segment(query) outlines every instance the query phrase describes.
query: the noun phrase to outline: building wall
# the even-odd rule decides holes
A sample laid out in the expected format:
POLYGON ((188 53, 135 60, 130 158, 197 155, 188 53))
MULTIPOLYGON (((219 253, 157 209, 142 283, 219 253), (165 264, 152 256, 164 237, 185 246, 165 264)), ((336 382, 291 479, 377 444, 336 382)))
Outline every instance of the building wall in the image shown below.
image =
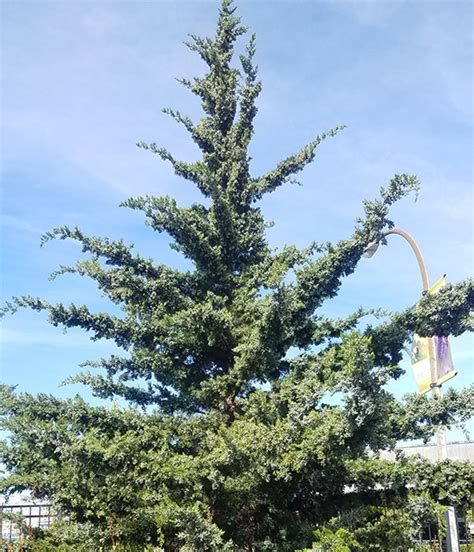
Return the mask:
MULTIPOLYGON (((474 442, 459 442, 457 443, 451 443, 447 444, 448 459, 474 462, 474 442)), ((431 461, 437 461, 438 457, 437 449, 436 445, 430 445, 401 447, 396 449, 403 451, 403 453, 409 456, 414 455, 419 455, 431 461)), ((380 454, 381 459, 393 460, 395 459, 396 451, 385 451, 380 454)))

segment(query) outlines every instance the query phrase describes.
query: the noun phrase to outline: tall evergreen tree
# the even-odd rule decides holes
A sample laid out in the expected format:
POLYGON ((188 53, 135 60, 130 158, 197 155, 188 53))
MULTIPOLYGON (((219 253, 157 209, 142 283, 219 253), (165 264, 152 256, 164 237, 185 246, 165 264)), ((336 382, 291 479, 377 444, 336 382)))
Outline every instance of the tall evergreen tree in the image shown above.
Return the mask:
POLYGON ((138 145, 170 163, 178 176, 194 182, 206 200, 184 209, 172 197, 143 197, 126 200, 123 205, 143 212, 151 229, 170 235, 173 247, 191 261, 194 269, 182 272, 138 255, 124 242, 86 235, 79 228, 60 227, 44 235, 43 244, 54 239, 74 239, 91 258, 60 269, 54 274, 74 273, 90 277, 123 312, 123 316, 92 312, 85 306, 54 304, 29 296, 13 299, 4 310, 13 312, 22 307, 48 312, 52 325, 84 328, 95 339, 112 339, 125 354, 87 363, 91 370, 72 379, 89 385, 99 398, 122 397, 145 410, 87 406, 80 398, 63 402, 48 396, 15 395, 12 389, 3 388, 3 419, 11 437, 2 450, 9 473, 3 484, 6 492, 26 488, 39 497, 51 497, 90 533, 91 542, 159 543, 165 550, 290 550, 310 544, 313 531, 326 524, 326 531, 350 528, 356 543, 374 550, 384 549, 376 538, 389 527, 401 542, 446 501, 467 504, 473 489, 472 471, 467 464, 452 462, 430 465, 418 459, 389 463, 368 454, 394 446, 398 439, 429 438, 439 423, 452 424, 465 420, 473 411, 473 389, 447 393, 442 400, 413 396, 398 402, 384 387, 389 380, 400 376, 401 351, 411 330, 424 335, 457 335, 472 327, 469 316, 474 300, 473 282, 463 282, 422 300, 416 313, 409 309, 374 327, 358 330, 363 309, 340 321, 317 314, 324 301, 337 295, 342 279, 354 271, 365 248, 372 240, 383 240, 383 230, 391 226, 389 207, 419 187, 416 177, 397 174, 374 200, 364 202, 365 217, 357 221, 353 234, 337 243, 271 251, 265 237, 266 222, 257 201, 287 182, 313 160, 321 142, 341 130, 339 126, 323 134, 258 178, 250 174, 248 150, 261 87, 254 62, 255 36, 251 37, 238 69, 232 63, 235 40, 246 32, 229 0, 223 0, 214 39, 192 36, 188 46, 208 64, 206 76, 180 82, 201 100, 204 116, 197 124, 174 109, 163 110, 185 127, 203 154, 199 162, 183 162, 155 143, 138 145), (344 398, 337 407, 324 404, 325 395, 340 391, 344 398), (442 478, 449 471, 453 485, 442 478), (300 353, 288 356, 291 347, 300 353), (408 517, 408 509, 420 515, 408 517))

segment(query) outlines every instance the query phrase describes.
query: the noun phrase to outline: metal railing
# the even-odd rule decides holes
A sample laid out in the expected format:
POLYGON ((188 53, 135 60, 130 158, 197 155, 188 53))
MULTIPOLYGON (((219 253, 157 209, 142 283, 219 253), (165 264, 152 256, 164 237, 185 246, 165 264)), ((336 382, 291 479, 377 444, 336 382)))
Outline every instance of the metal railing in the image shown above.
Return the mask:
POLYGON ((23 527, 31 534, 37 529, 47 529, 58 516, 54 511, 51 504, 24 504, 16 505, 2 504, 0 507, 0 539, 4 541, 15 541, 20 539, 24 534, 20 526, 14 519, 10 519, 9 515, 5 516, 5 513, 20 514, 19 518, 21 518, 23 527))

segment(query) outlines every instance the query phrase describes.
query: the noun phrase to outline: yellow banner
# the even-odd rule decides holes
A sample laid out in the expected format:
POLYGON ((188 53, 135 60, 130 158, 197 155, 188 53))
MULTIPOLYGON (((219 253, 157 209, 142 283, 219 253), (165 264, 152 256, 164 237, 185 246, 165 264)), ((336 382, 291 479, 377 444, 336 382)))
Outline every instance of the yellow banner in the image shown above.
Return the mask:
MULTIPOLYGON (((411 360, 413 371, 420 393, 424 393, 430 390, 432 382, 431 367, 431 362, 434 362, 436 366, 436 384, 440 385, 456 375, 453 364, 448 338, 444 336, 426 337, 421 337, 414 333, 411 354, 411 360), (432 355, 432 360, 429 359, 432 355)), ((445 285, 445 276, 442 276, 428 291, 429 294, 435 294, 445 285)))

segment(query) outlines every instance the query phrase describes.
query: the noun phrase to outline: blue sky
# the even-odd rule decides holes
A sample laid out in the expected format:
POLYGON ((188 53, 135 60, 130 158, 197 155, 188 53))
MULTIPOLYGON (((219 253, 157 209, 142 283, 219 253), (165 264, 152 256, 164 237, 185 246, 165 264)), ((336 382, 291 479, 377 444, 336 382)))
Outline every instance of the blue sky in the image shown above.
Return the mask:
MULTIPOLYGON (((269 169, 283 157, 296 151, 321 132, 344 122, 349 128, 321 146, 315 162, 300 175, 303 186, 288 186, 267 197, 262 204, 267 217, 277 223, 269 232, 270 243, 276 247, 294 243, 303 247, 312 240, 333 241, 349 236, 363 199, 374 197, 395 173, 408 172, 418 176, 423 184, 418 202, 407 198, 393 209, 392 217, 396 224, 414 235, 423 251, 432 282, 445 272, 453 283, 473 275, 473 262, 472 3, 467 1, 275 1, 249 0, 237 2, 242 20, 257 36, 257 59, 263 84, 251 153, 255 175, 269 169)), ((169 166, 133 145, 140 140, 158 142, 183 159, 197 159, 198 150, 182 129, 160 111, 162 107, 174 107, 196 119, 200 114, 198 100, 176 82, 175 77, 202 75, 203 63, 182 44, 188 33, 212 35, 217 15, 217 1, 2 2, 2 197, 2 294, 5 300, 13 295, 32 294, 54 301, 85 303, 100 311, 109 307, 91 283, 68 275, 50 283, 47 276, 61 264, 70 264, 81 256, 77 245, 65 241, 38 248, 41 233, 61 224, 79 225, 85 232, 133 241, 140 252, 181 268, 186 263, 168 247, 167 238, 144 227, 140 214, 117 207, 121 200, 141 194, 172 195, 183 205, 200 199, 192 185, 175 177, 169 166)), ((69 396, 79 391, 87 397, 88 391, 78 386, 57 387, 85 360, 107 355, 114 348, 106 342, 90 342, 83 332, 49 327, 43 315, 24 311, 3 320, 1 362, 2 380, 23 390, 69 396)), ((362 261, 357 272, 346 280, 339 296, 326 307, 331 314, 344 315, 362 305, 398 310, 414 304, 421 289, 416 262, 406 243, 394 235, 371 261, 362 261)), ((473 339, 464 335, 452 341, 454 360, 460 374, 450 383, 457 389, 473 381, 473 339)), ((407 374, 392 387, 399 396, 416 388, 406 360, 407 374)))

